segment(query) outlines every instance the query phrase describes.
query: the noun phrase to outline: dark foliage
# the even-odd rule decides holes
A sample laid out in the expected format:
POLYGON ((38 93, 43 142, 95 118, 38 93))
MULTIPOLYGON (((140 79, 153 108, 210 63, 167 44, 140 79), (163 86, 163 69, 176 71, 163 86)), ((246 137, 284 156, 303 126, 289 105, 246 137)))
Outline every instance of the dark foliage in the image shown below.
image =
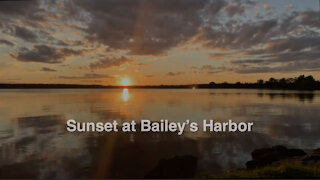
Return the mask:
MULTIPOLYGON (((293 78, 283 78, 279 79, 271 78, 267 81, 259 80, 255 83, 243 83, 239 82, 235 83, 227 83, 229 82, 219 83, 211 82, 207 84, 178 85, 165 85, 143 86, 130 86, 130 88, 144 88, 167 89, 179 89, 194 88, 192 87, 199 88, 223 88, 246 89, 281 89, 304 90, 320 90, 320 82, 315 80, 312 76, 308 76, 300 75, 299 77, 293 78)), ((113 86, 91 85, 67 84, 0 84, 0 89, 38 89, 36 88, 43 89, 48 88, 52 89, 57 88, 126 88, 123 86, 113 86)))
POLYGON ((267 81, 259 80, 258 79, 256 83, 242 83, 238 82, 234 84, 228 83, 223 83, 217 84, 213 82, 211 82, 207 85, 205 84, 199 85, 199 88, 245 88, 266 89, 286 89, 307 90, 319 90, 320 88, 320 82, 315 80, 313 76, 308 76, 300 75, 299 77, 293 78, 283 78, 279 79, 271 78, 267 81))

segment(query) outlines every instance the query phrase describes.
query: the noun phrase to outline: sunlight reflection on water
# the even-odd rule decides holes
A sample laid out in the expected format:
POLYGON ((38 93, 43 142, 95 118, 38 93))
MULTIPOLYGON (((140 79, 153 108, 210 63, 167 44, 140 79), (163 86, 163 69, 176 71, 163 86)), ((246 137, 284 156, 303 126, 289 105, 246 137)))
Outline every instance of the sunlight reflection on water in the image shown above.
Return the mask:
POLYGON ((124 88, 122 94, 122 100, 125 102, 127 102, 129 99, 130 98, 129 91, 127 88, 124 88))

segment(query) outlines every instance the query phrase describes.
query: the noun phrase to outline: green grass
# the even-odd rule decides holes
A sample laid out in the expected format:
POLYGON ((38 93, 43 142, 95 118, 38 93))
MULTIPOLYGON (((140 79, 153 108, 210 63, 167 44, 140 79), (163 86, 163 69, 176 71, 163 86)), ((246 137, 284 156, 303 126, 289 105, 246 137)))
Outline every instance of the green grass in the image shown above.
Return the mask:
POLYGON ((231 172, 218 176, 207 176, 204 178, 258 178, 320 178, 320 163, 317 164, 313 166, 307 166, 288 164, 283 164, 276 166, 270 166, 258 169, 252 170, 244 170, 236 172, 231 172))

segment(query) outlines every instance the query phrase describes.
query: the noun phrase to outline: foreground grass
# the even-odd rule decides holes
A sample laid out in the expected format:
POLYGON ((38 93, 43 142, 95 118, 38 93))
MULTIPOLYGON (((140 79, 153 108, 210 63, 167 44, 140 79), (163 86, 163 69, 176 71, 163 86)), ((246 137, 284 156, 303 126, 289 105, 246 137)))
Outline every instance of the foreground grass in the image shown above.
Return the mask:
POLYGON ((244 170, 236 172, 231 172, 218 176, 208 176, 204 178, 320 178, 320 163, 319 163, 313 166, 307 166, 288 164, 283 164, 276 166, 270 166, 258 169, 252 170, 244 170))

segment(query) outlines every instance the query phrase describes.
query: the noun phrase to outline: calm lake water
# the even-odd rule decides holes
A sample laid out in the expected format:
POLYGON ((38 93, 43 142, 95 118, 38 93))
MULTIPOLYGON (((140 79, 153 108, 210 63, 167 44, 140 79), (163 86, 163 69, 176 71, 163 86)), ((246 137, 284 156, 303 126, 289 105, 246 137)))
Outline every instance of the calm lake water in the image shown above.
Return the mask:
POLYGON ((197 173, 219 173, 246 167, 245 162, 251 159, 250 153, 255 149, 281 144, 288 147, 301 148, 307 151, 320 147, 320 91, 308 92, 264 90, 240 90, 224 89, 206 90, 176 89, 172 90, 164 89, 130 89, 126 91, 119 89, 53 89, 51 90, 0 90, 0 177, 71 178, 101 177, 118 178, 140 178, 145 176, 151 169, 155 167, 160 159, 173 157, 177 155, 193 155, 198 158, 197 173), (110 122, 114 120, 123 121, 146 119, 157 121, 164 119, 179 122, 188 119, 201 123, 203 119, 211 119, 219 121, 226 121, 230 119, 237 122, 243 121, 254 122, 253 132, 247 133, 194 133, 188 132, 179 137, 176 133, 71 133, 66 131, 66 122, 69 118, 84 122, 93 121, 110 122))

